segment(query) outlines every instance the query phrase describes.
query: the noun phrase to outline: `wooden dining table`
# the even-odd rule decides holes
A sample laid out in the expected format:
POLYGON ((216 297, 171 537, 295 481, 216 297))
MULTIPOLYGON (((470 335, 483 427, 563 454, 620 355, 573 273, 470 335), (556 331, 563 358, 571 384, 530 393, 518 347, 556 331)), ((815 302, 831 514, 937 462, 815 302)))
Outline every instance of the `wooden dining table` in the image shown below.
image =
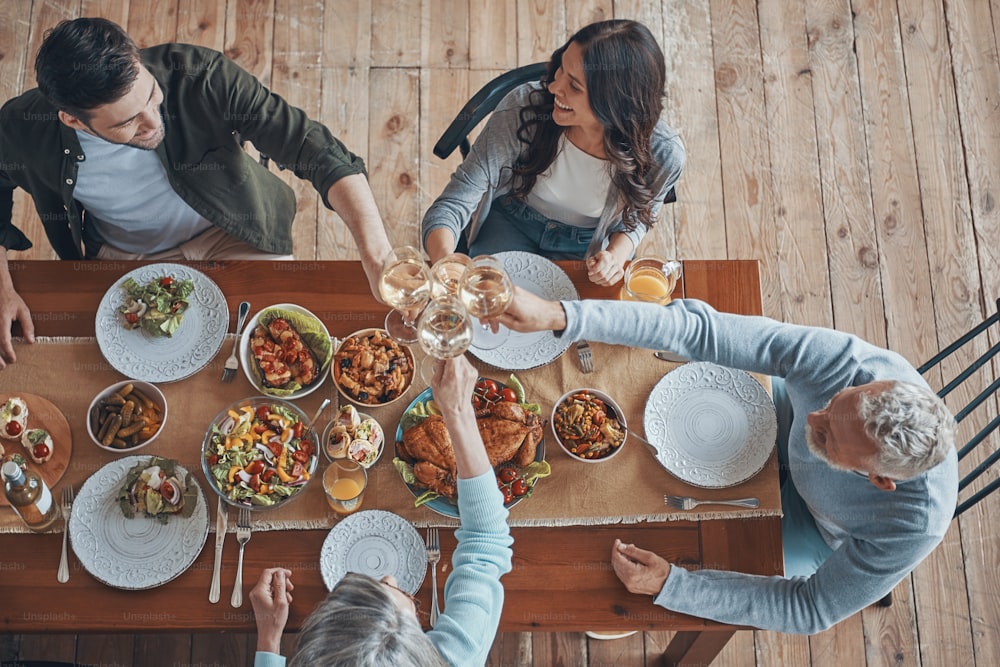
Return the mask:
MULTIPOLYGON (((645 522, 625 525, 514 527, 513 570, 503 578, 506 597, 499 630, 513 632, 611 631, 616 630, 677 631, 663 656, 665 664, 709 664, 739 628, 672 612, 654 605, 649 596, 629 594, 609 566, 611 546, 615 538, 647 548, 684 567, 722 569, 762 575, 781 575, 783 570, 779 516, 693 521, 645 522)), ((0 534, 0 625, 8 633, 62 632, 253 631, 256 625, 248 604, 236 611, 225 602, 210 604, 208 598, 214 551, 211 538, 188 572, 166 585, 139 593, 108 587, 75 567, 73 576, 63 585, 55 580, 62 534, 0 534)), ((380 326, 388 309, 374 299, 358 261, 295 261, 276 267, 250 261, 208 261, 189 264, 211 278, 226 295, 232 323, 241 299, 258 304, 295 303, 316 312, 340 314, 326 322, 332 336, 341 336, 367 326, 380 326)), ((36 337, 92 337, 99 303, 110 285, 141 262, 11 261, 10 268, 14 284, 32 312, 36 337)), ((287 629, 296 631, 327 593, 317 562, 327 530, 256 531, 245 557, 247 589, 262 569, 282 564, 296 571, 296 591, 287 629)), ((702 299, 721 311, 751 315, 762 313, 758 262, 750 260, 684 261, 683 278, 674 295, 702 299)), ((582 298, 617 299, 618 289, 592 285, 581 262, 560 262, 582 298)), ((442 530, 442 563, 448 563, 456 544, 452 530, 442 530)), ((235 571, 237 551, 231 544, 224 552, 224 569, 235 571)), ((417 596, 427 605, 430 599, 430 578, 426 578, 417 596)), ((72 424, 74 437, 88 445, 84 424, 72 424)), ((776 465, 761 472, 776 489, 778 482, 776 465)))

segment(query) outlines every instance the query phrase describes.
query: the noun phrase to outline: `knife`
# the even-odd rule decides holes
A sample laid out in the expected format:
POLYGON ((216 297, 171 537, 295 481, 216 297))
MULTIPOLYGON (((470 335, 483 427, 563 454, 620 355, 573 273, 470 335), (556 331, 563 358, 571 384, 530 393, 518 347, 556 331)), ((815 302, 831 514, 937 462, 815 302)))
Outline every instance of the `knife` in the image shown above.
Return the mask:
POLYGON ((214 604, 218 602, 220 598, 221 582, 220 583, 222 554, 227 528, 227 510, 221 496, 218 501, 216 528, 215 557, 214 562, 213 576, 209 596, 209 601, 214 604))

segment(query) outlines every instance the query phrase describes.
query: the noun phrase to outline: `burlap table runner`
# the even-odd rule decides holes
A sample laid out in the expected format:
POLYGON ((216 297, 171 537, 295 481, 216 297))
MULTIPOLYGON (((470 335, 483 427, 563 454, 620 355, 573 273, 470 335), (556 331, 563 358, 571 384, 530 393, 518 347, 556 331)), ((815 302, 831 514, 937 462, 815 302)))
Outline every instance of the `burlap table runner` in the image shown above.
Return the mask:
MULTIPOLYGON (((511 509, 510 524, 520 526, 586 525, 780 515, 780 503, 774 454, 763 472, 737 487, 718 490, 699 489, 683 483, 664 470, 647 447, 630 436, 621 453, 609 461, 595 464, 574 460, 557 445, 550 427, 546 426, 546 458, 552 466, 552 476, 539 481, 532 496, 511 509), (750 510, 713 506, 683 513, 663 506, 663 494, 692 495, 700 498, 759 497, 761 508, 750 510)), ((72 454, 64 476, 55 489, 69 483, 78 489, 87 477, 119 455, 97 448, 88 437, 85 418, 90 401, 105 387, 124 378, 105 361, 94 339, 43 339, 32 345, 17 344, 18 361, 0 373, 0 389, 9 392, 21 391, 45 397, 63 412, 72 430, 72 454)), ((546 367, 516 373, 527 390, 528 400, 540 403, 547 421, 555 401, 567 390, 588 387, 603 390, 620 402, 631 430, 643 435, 642 420, 646 399, 653 385, 675 365, 655 359, 650 351, 594 343, 595 373, 582 374, 572 350, 546 367)), ((198 476, 213 516, 217 500, 202 473, 200 454, 205 432, 214 417, 232 402, 256 394, 241 372, 230 385, 220 382, 222 366, 234 340, 230 334, 216 360, 191 378, 158 385, 167 398, 169 414, 159 439, 136 453, 174 458, 198 476)), ((417 525, 458 525, 456 521, 414 504, 413 499, 392 464, 392 442, 401 413, 423 388, 419 377, 404 399, 391 406, 363 408, 382 423, 389 441, 386 451, 371 471, 363 508, 391 510, 417 525)), ((296 499, 283 508, 254 514, 255 530, 329 528, 339 519, 327 506, 320 482, 314 482, 296 499)), ((317 391, 295 402, 310 416, 335 391, 329 378, 317 391)), ((27 532, 24 526, 9 508, 0 508, 0 532, 27 532)), ((485 376, 504 381, 509 373, 477 363, 485 376)), ((328 409, 316 426, 320 431, 334 412, 328 409)), ((327 464, 322 457, 319 472, 327 464)))

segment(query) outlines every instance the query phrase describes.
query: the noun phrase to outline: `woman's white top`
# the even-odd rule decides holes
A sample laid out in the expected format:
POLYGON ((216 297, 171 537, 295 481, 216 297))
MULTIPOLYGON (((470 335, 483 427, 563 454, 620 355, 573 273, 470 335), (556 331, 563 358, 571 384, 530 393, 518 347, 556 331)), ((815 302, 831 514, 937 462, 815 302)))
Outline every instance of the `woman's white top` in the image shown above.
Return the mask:
POLYGON ((526 199, 527 204, 546 217, 577 227, 592 229, 597 227, 606 203, 611 182, 610 163, 606 160, 594 157, 574 145, 563 133, 560 137, 557 155, 550 167, 537 177, 536 183, 526 199))

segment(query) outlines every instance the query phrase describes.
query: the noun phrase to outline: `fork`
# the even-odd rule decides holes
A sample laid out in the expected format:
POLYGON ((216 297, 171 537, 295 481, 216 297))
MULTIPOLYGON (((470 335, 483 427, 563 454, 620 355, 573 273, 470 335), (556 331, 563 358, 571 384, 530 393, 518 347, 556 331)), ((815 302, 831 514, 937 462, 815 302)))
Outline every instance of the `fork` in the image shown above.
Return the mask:
POLYGON ((436 578, 436 568, 441 556, 439 537, 439 533, 437 528, 428 528, 427 532, 426 543, 427 561, 431 568, 432 580, 432 602, 430 612, 429 623, 432 628, 436 625, 440 612, 438 605, 438 598, 436 578))
POLYGON ((222 378, 222 382, 228 383, 233 381, 239 366, 237 353, 239 346, 239 338, 249 312, 250 305, 248 301, 244 301, 239 304, 238 311, 238 319, 235 333, 236 338, 232 352, 225 363, 222 378))
POLYGON ((244 548, 251 537, 251 529, 250 512, 249 508, 244 507, 239 510, 236 532, 237 540, 240 548, 239 552, 238 565, 234 587, 231 599, 231 605, 237 608, 242 605, 242 580, 244 548))
POLYGON ((748 498, 728 500, 699 500, 691 497, 664 495, 664 504, 677 509, 688 510, 693 509, 699 505, 706 504, 727 505, 750 508, 756 508, 760 505, 757 498, 748 498))
POLYGON ((586 341, 581 341, 577 343, 577 352, 581 368, 584 373, 592 373, 594 370, 593 357, 591 349, 589 345, 586 341))
POLYGON ((57 581, 60 583, 66 583, 69 579, 69 574, 67 550, 67 544, 68 528, 72 504, 74 499, 74 492, 71 485, 63 488, 62 499, 62 508, 65 525, 63 533, 61 555, 57 573, 57 581))

